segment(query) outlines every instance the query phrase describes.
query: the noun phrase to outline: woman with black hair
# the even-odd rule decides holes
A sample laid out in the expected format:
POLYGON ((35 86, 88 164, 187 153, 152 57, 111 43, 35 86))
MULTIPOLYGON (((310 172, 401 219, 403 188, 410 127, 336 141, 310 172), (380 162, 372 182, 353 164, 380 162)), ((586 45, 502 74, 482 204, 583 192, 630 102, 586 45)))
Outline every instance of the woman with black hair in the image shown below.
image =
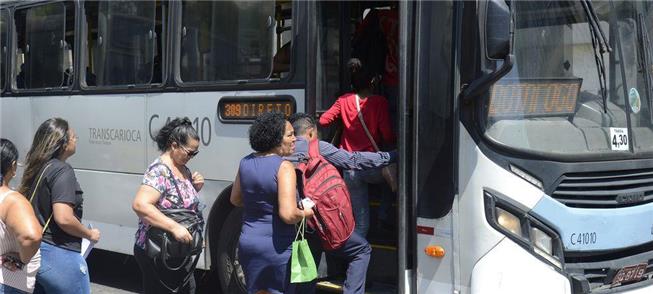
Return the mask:
MULTIPOLYGON (((357 58, 351 58, 347 64, 351 74, 353 92, 342 95, 336 101, 319 119, 319 124, 324 127, 329 125, 338 119, 342 120, 344 127, 341 140, 340 147, 350 152, 359 151, 377 152, 375 145, 380 146, 395 144, 395 136, 392 130, 388 106, 388 102, 385 97, 374 94, 380 78, 357 58), (362 116, 363 124, 358 115, 362 116), (370 140, 370 135, 374 141, 370 140)), ((344 172, 344 178, 350 191, 352 204, 356 225, 356 232, 360 235, 365 237, 369 229, 368 183, 383 183, 384 180, 379 169, 374 170, 358 171, 350 170, 344 172)))
MULTIPOLYGON (((148 168, 143 178, 142 184, 136 195, 132 205, 133 209, 139 217, 139 227, 136 234, 136 240, 134 248, 134 255, 142 273, 143 291, 147 293, 157 294, 164 293, 195 293, 194 263, 190 263, 176 271, 165 268, 162 264, 149 257, 146 252, 146 243, 147 231, 152 227, 160 228, 170 233, 178 241, 189 244, 194 240, 188 229, 164 214, 162 210, 177 209, 189 209, 201 217, 199 193, 204 184, 204 177, 198 172, 191 173, 186 164, 199 153, 199 137, 190 120, 186 117, 171 120, 160 130, 155 138, 158 148, 162 153, 148 168)), ((169 260, 169 264, 177 265, 182 264, 184 257, 178 260, 174 259, 169 260)))
POLYGON ((35 293, 79 293, 86 294, 90 293, 90 281, 86 260, 80 255, 81 247, 81 237, 96 242, 100 239, 100 231, 96 229, 89 229, 81 223, 83 212, 83 192, 76 178, 74 170, 66 161, 76 152, 77 136, 66 120, 59 118, 50 118, 42 123, 37 130, 30 149, 26 157, 26 167, 18 192, 30 198, 37 218, 44 229, 40 247, 41 257, 41 264, 36 277, 35 293))
POLYGON ((34 289, 35 279, 40 263, 40 255, 38 251, 41 239, 42 229, 29 202, 25 196, 9 188, 9 183, 16 175, 18 152, 13 143, 1 137, 0 142, 0 231, 0 261, 2 265, 0 269, 0 293, 32 293, 34 289))
POLYGON ((294 225, 303 219, 313 217, 312 209, 303 210, 298 207, 296 189, 296 176, 293 164, 282 158, 293 154, 295 142, 294 129, 281 113, 273 112, 260 115, 249 128, 249 143, 255 151, 241 160, 231 193, 230 200, 233 205, 243 207, 243 221, 239 244, 238 258, 244 272, 249 293, 263 294, 268 293, 296 293, 295 284, 290 284, 290 272, 288 268, 291 255, 291 247, 296 234, 294 225))

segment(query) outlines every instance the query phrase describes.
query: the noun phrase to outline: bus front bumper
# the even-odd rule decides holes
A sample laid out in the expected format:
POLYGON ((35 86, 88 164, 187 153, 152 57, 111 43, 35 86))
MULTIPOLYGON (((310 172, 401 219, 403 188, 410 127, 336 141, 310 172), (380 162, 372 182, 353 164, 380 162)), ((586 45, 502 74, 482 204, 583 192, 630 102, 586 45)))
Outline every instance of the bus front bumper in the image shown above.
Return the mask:
POLYGON ((547 294, 558 293, 563 294, 572 293, 569 279, 557 269, 534 256, 508 238, 505 238, 480 259, 473 268, 471 279, 471 293, 500 293, 505 294, 516 293, 547 294))

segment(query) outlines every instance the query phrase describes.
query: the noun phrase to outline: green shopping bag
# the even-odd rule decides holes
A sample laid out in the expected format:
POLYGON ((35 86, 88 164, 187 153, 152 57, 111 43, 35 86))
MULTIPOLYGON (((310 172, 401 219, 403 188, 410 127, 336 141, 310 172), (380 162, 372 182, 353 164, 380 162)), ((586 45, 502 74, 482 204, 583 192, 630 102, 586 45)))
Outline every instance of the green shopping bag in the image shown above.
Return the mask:
POLYGON ((295 240, 292 244, 291 263, 291 268, 290 283, 300 283, 312 281, 317 278, 317 271, 314 259, 307 241, 304 237, 305 223, 305 219, 303 218, 298 227, 295 240))

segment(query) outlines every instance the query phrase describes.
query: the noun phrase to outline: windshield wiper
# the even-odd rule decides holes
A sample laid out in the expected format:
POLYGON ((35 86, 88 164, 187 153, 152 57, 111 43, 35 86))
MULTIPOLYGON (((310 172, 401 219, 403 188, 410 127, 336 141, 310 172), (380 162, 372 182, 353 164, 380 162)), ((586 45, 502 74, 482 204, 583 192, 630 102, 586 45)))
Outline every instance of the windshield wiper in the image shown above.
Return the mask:
POLYGON ((605 69, 604 53, 613 51, 600 25, 598 17, 590 1, 588 0, 584 0, 580 2, 586 14, 588 21, 591 37, 595 61, 597 67, 597 71, 601 95, 603 102, 604 113, 607 113, 607 86, 605 69))
POLYGON ((653 71, 653 56, 651 44, 645 24, 645 18, 643 14, 639 13, 637 17, 637 32, 641 66, 643 74, 646 90, 648 101, 648 105, 650 120, 653 121, 653 80, 651 76, 651 71, 653 71))

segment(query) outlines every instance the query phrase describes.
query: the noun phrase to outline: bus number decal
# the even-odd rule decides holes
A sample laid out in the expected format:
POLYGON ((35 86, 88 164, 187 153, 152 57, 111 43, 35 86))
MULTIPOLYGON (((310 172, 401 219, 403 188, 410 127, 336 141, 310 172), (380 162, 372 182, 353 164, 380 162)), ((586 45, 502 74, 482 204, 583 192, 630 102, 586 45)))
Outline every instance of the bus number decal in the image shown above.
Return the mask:
POLYGON ((596 244, 597 240, 597 236, 596 232, 586 232, 584 233, 572 233, 570 239, 572 245, 587 245, 596 244))
MULTIPOLYGON (((211 120, 207 117, 195 117, 192 121, 193 126, 198 133, 201 142, 203 146, 207 146, 211 143, 212 129, 211 120)), ((163 124, 159 125, 156 121, 161 117, 157 114, 153 114, 149 120, 149 133, 150 137, 154 142, 155 138, 155 132, 163 126, 163 124)), ((173 119, 171 117, 167 117, 165 124, 169 122, 173 119)))

